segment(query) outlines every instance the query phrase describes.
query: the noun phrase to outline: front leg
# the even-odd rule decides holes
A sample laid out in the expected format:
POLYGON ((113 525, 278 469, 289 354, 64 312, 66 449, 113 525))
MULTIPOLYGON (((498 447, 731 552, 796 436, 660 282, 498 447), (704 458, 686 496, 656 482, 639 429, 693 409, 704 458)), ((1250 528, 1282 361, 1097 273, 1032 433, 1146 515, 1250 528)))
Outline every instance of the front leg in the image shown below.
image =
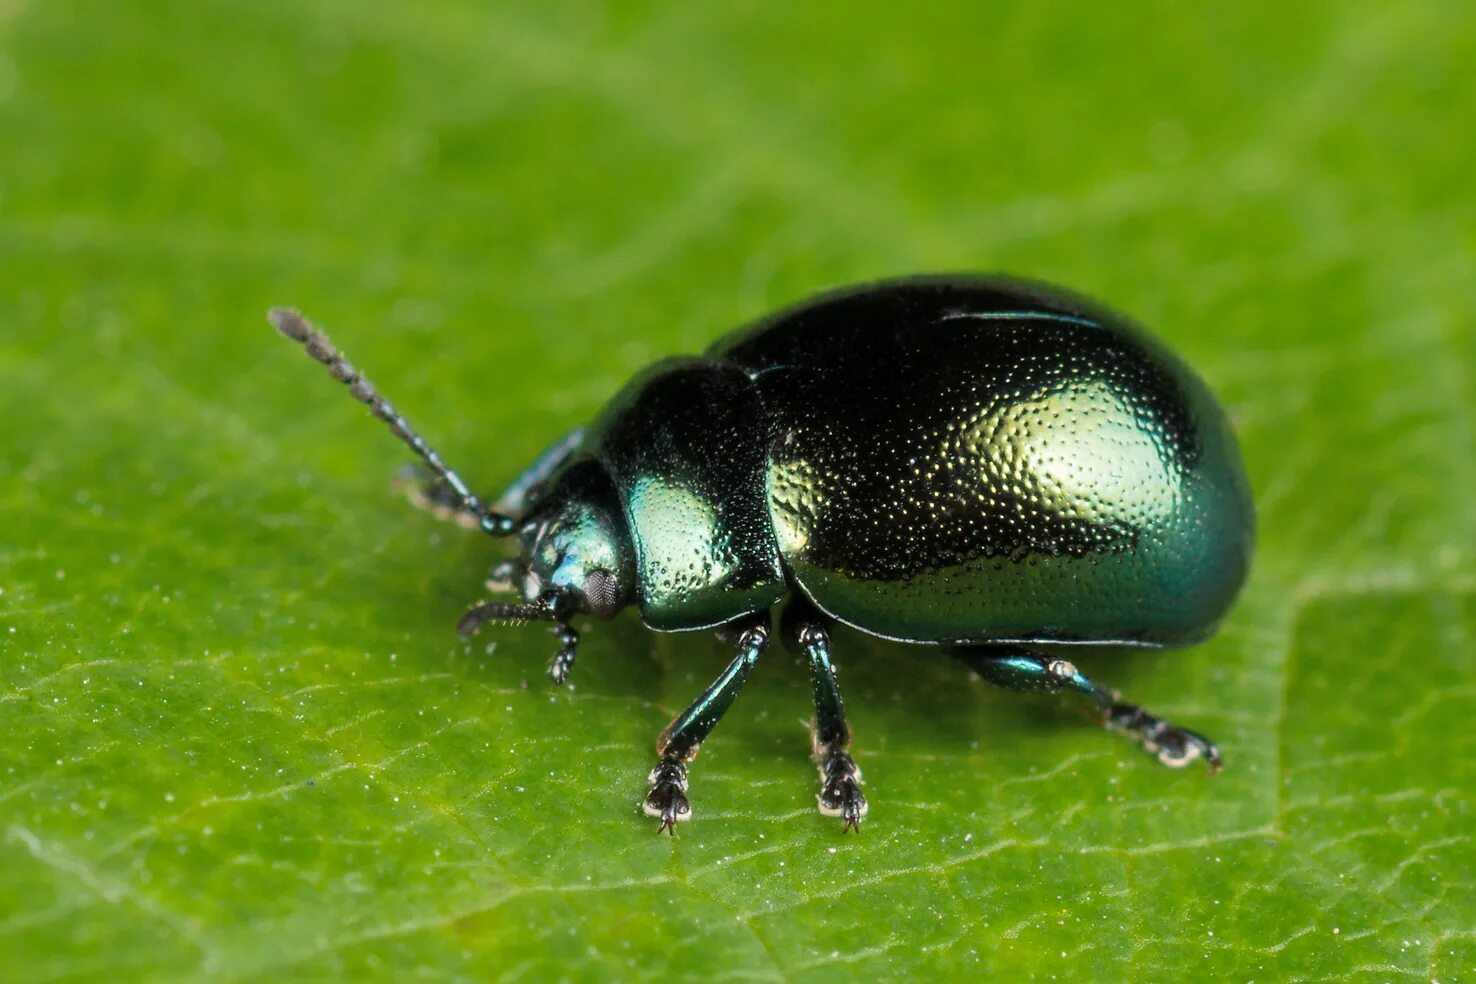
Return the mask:
MULTIPOLYGON (((577 449, 583 437, 583 428, 577 428, 543 451, 523 473, 499 496, 494 507, 496 511, 520 520, 530 512, 545 484, 569 459, 577 449)), ((456 523, 470 529, 481 529, 481 518, 466 508, 458 492, 424 466, 408 465, 397 472, 395 485, 413 506, 429 513, 442 520, 456 523)))
POLYGON ((578 633, 568 623, 557 623, 554 628, 554 632, 560 643, 560 648, 549 663, 549 676, 555 685, 565 683, 574 665, 579 637, 578 633))
POLYGON ((427 468, 421 465, 409 464, 399 469, 395 476, 393 487, 400 492, 413 507, 427 513, 444 522, 451 522, 468 529, 480 529, 480 517, 467 510, 457 491, 427 468))
POLYGON ((486 624, 499 622, 522 623, 538 621, 549 621, 553 623, 552 630, 561 646, 549 663, 549 674, 554 684, 562 684, 567 678, 575 661, 579 635, 568 620, 571 613, 562 608, 558 591, 546 591, 533 602, 485 602, 472 606, 460 619, 457 626, 458 633, 465 638, 473 636, 486 624))
POLYGON ((687 795, 687 765, 697 754, 699 747, 734 701, 768 642, 770 623, 768 611, 748 615, 724 633, 734 641, 738 652, 726 669, 699 697, 668 726, 658 741, 658 762, 649 775, 650 789, 643 803, 644 814, 661 820, 657 831, 674 833, 675 824, 690 818, 691 810, 687 795))

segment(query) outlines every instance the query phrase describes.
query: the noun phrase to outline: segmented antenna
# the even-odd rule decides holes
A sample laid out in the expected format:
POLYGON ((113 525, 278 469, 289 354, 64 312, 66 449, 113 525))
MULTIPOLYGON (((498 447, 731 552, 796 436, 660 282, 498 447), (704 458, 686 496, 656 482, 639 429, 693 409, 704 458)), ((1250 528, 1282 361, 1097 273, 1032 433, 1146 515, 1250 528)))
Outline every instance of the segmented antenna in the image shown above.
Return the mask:
POLYGON ((485 623, 501 621, 523 622, 540 621, 559 621, 556 596, 546 594, 533 604, 507 603, 481 603, 468 610, 458 623, 457 630, 460 635, 468 637, 476 633, 485 623))
POLYGON ((445 464, 442 459, 362 374, 339 353, 325 334, 310 323, 296 309, 274 308, 269 311, 268 320, 283 335, 301 345, 310 357, 325 365, 333 378, 347 385, 351 395, 370 409, 373 414, 388 425, 391 432, 414 451, 455 495, 460 507, 477 518, 482 529, 493 536, 505 536, 515 532, 516 524, 512 518, 492 511, 473 493, 459 475, 445 464))

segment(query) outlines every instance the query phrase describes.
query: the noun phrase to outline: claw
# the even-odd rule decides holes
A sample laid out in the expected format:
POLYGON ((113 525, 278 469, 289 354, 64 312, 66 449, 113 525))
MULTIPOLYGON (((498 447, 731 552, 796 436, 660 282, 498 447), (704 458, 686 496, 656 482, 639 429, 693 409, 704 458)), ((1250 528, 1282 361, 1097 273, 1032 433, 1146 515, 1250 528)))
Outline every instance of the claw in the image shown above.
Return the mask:
POLYGON ((860 823, 868 809, 867 801, 854 781, 848 778, 838 784, 826 786, 818 797, 820 811, 823 815, 842 818, 843 822, 842 833, 852 830, 859 831, 860 823))
POLYGON ((859 832, 860 821, 867 814, 868 804, 860 788, 860 771, 846 752, 835 752, 825 759, 821 766, 822 790, 817 798, 820 812, 826 816, 840 817, 843 821, 842 833, 852 830, 859 832))
POLYGON ((859 835, 859 829, 861 818, 867 808, 864 797, 857 791, 855 797, 846 801, 843 818, 843 834, 850 830, 855 830, 859 835))
POLYGON ((674 838, 675 832, 675 826, 678 820, 685 820, 689 811, 684 797, 677 793, 675 809, 669 808, 662 811, 657 831, 658 835, 665 832, 674 838))
POLYGON ((1181 768, 1202 757, 1211 775, 1223 768, 1223 761, 1216 743, 1199 733, 1172 725, 1150 714, 1136 705, 1118 702, 1109 709, 1106 716, 1106 723, 1109 728, 1121 731, 1134 738, 1163 764, 1172 768, 1181 768))
POLYGON ((690 819, 691 809, 685 794, 687 783, 685 766, 679 761, 664 758, 650 773, 649 780, 652 784, 643 804, 643 810, 646 815, 659 819, 658 833, 668 833, 674 836, 676 823, 690 819))
POLYGON ((1221 770, 1223 763, 1217 746, 1203 736, 1189 730, 1170 727, 1155 737, 1152 745, 1148 745, 1150 751, 1155 751, 1160 762, 1172 768, 1182 768, 1197 759, 1203 758, 1211 775, 1221 770))

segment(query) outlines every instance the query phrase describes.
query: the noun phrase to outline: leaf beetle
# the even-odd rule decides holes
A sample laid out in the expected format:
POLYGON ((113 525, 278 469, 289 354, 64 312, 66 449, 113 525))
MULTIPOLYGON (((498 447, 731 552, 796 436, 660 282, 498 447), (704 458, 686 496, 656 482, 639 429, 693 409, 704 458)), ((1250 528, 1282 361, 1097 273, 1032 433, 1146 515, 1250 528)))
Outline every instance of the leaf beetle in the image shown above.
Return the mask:
POLYGON ((1225 613, 1245 578, 1253 547, 1254 511, 1235 438, 1210 390, 1187 366, 1126 318, 1063 290, 1004 278, 948 275, 882 281, 823 294, 729 334, 700 357, 668 358, 635 377, 590 424, 556 442, 492 504, 476 494, 318 330, 293 310, 273 309, 272 325, 302 346, 420 457, 429 472, 421 496, 495 537, 517 537, 521 556, 497 566, 489 583, 518 591, 521 601, 475 604, 458 625, 467 636, 489 621, 550 622, 561 643, 549 671, 561 683, 575 662, 577 615, 608 619, 634 604, 646 626, 659 631, 714 629, 735 648, 732 662, 661 735, 643 808, 666 832, 690 817, 687 766, 735 698, 771 639, 771 612, 784 602, 782 636, 809 664, 814 695, 813 752, 820 775, 819 809, 855 829, 867 810, 831 657, 830 628, 837 622, 886 639, 943 646, 989 682, 1017 692, 1075 692, 1088 700, 1106 725, 1127 734, 1171 767, 1203 758, 1213 772, 1222 762, 1214 742, 1171 724, 1086 677, 1065 655, 1074 644, 1173 647, 1205 639, 1225 613))

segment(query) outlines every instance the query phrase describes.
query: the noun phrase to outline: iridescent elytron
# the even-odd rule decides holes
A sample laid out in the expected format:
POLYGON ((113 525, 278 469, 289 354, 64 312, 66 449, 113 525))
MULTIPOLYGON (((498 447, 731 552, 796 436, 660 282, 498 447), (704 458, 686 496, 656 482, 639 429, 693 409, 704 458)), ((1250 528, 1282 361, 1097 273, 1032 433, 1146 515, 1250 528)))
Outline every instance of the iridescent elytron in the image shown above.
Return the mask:
POLYGON ((480 604, 461 620, 465 634, 492 620, 551 621, 561 642, 550 672, 561 683, 572 666, 578 637, 569 622, 580 613, 607 619, 634 603, 647 626, 662 631, 716 629, 737 648, 733 663, 662 735, 643 808, 668 830, 689 816, 687 765, 743 685, 770 638, 770 611, 784 602, 785 639, 810 663, 815 699, 813 750, 821 775, 820 810, 856 827, 867 810, 831 662, 829 629, 836 621, 891 640, 945 645, 985 679, 1014 691, 1075 691, 1089 698, 1107 725, 1129 733, 1167 765, 1221 761, 1215 745, 1197 733, 1173 726, 1084 677, 1063 654, 1069 644, 1165 646, 1193 642, 1211 633, 1245 578, 1252 547, 1254 512, 1233 436, 1211 393, 1183 363, 1120 316, 1056 289, 999 279, 953 276, 883 282, 821 296, 742 330, 700 356, 659 362, 628 384, 592 425, 555 443, 491 508, 484 504, 300 315, 279 309, 271 316, 421 455, 433 473, 423 495, 495 536, 518 535, 522 555, 495 568, 493 580, 521 590, 522 602, 480 604))

